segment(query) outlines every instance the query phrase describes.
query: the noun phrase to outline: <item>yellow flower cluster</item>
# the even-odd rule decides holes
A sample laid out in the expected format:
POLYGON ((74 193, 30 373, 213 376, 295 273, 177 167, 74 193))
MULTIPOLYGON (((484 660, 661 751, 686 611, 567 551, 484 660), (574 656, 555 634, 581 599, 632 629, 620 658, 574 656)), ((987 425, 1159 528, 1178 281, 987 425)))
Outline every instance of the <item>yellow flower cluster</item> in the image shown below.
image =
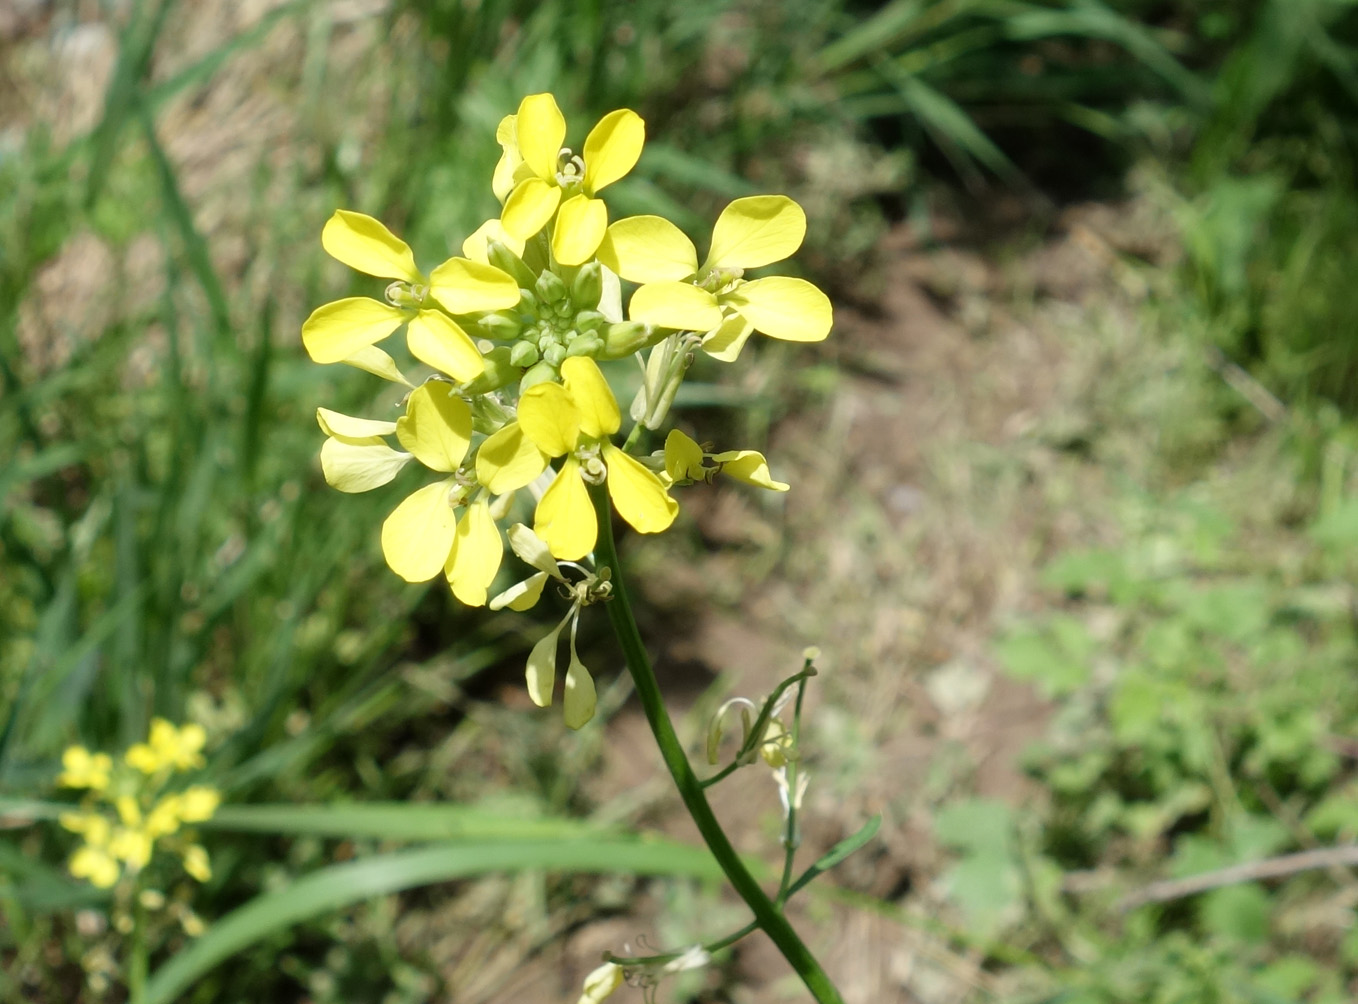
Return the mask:
POLYGON ((118 764, 107 753, 93 753, 78 745, 64 750, 58 783, 63 787, 86 790, 87 796, 80 810, 61 814, 59 824, 84 839, 69 861, 69 872, 101 888, 113 887, 123 874, 136 875, 148 866, 158 845, 178 854, 184 870, 197 881, 206 881, 212 876, 207 852, 182 827, 210 819, 220 803, 220 794, 210 787, 194 785, 175 792, 166 790, 174 774, 201 767, 206 734, 200 725, 189 724, 179 728, 159 717, 152 722, 147 741, 130 746, 118 764))
POLYGON ((345 492, 364 492, 388 484, 412 461, 439 476, 406 496, 384 522, 380 542, 389 567, 410 583, 445 576, 455 597, 471 606, 531 606, 548 578, 559 579, 573 605, 566 621, 536 649, 528 670, 530 696, 542 707, 553 701, 556 638, 570 621, 573 666, 566 679, 567 723, 578 728, 594 714, 594 687, 573 649, 579 608, 607 598, 607 585, 585 564, 596 544, 597 522, 587 486, 604 484, 618 514, 641 533, 657 533, 670 527, 679 509, 670 490, 723 473, 768 490, 785 491, 756 451, 708 452, 677 430, 655 454, 631 453, 636 434, 617 444, 624 414, 598 362, 637 357, 643 382, 629 411, 634 427, 660 429, 695 351, 734 361, 753 332, 800 343, 825 339, 833 323, 830 302, 806 280, 776 276, 745 280, 744 271, 781 261, 797 251, 805 235, 806 219, 798 204, 780 194, 737 199, 720 214, 705 259, 674 223, 652 215, 613 221, 598 193, 630 172, 642 154, 646 128, 637 113, 622 108, 603 117, 590 131, 579 154, 564 146, 568 126, 552 94, 534 94, 500 122, 496 136, 503 152, 490 186, 503 208, 463 241, 460 254, 423 273, 410 247, 371 216, 338 210, 322 230, 322 246, 332 257, 364 274, 390 280, 383 300, 353 296, 317 307, 302 327, 303 344, 315 362, 349 364, 409 389, 395 421, 353 417, 320 407, 321 466, 328 483, 345 492), (534 499, 532 529, 519 523, 509 535, 512 549, 538 570, 531 579, 492 599, 490 591, 505 554, 500 525, 525 489, 534 499), (404 326, 408 355, 434 371, 417 383, 377 344, 404 326), (623 285, 636 286, 623 310, 623 285))

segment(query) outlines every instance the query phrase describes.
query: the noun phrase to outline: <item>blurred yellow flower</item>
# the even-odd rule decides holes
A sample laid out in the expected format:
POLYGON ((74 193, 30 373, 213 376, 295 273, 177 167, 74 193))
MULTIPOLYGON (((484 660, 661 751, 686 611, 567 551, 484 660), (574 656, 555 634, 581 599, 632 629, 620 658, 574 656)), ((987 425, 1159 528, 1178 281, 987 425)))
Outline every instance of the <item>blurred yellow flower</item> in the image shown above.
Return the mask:
POLYGON ((106 754, 100 753, 92 754, 82 746, 72 746, 65 750, 62 757, 63 770, 58 777, 57 782, 60 786, 71 788, 87 788, 97 792, 107 788, 112 768, 112 758, 106 754))
POLYGON ((670 485, 699 481, 710 481, 716 474, 721 473, 757 487, 780 492, 789 490, 789 484, 773 480, 765 458, 757 451, 745 450, 708 454, 693 440, 678 429, 672 429, 667 436, 664 448, 665 479, 670 485), (709 460, 713 466, 707 466, 709 460))

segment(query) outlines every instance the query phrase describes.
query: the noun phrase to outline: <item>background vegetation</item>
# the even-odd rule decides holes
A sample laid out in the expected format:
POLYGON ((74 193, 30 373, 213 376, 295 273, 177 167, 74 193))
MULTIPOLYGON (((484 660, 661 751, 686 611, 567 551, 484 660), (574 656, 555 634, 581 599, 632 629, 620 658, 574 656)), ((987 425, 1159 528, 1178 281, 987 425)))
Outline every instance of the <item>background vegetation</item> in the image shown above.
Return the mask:
MULTIPOLYGON (((840 897, 966 960, 971 975, 941 997, 908 980, 901 1000, 1346 1002, 1358 986, 1354 861, 1141 906, 1126 899, 1150 881, 1352 840, 1358 834, 1356 628, 1358 270, 1358 12, 1343 0, 892 0, 695 0, 685 3, 398 0, 392 3, 181 4, 163 0, 101 7, 73 2, 18 4, 0 26, 0 526, 0 875, 0 996, 7 1000, 120 1000, 96 978, 120 949, 98 893, 63 876, 68 837, 14 800, 52 800, 59 752, 70 742, 116 751, 142 736, 152 715, 203 722, 212 737, 205 775, 232 803, 209 838, 217 873, 193 904, 210 923, 273 889, 302 910, 280 927, 276 899, 217 928, 254 945, 206 976, 184 1000, 496 1000, 514 963, 584 922, 653 898, 667 941, 719 934, 705 860, 634 840, 647 815, 586 785, 610 754, 605 723, 572 736, 513 696, 532 627, 516 615, 466 615, 439 589, 410 589, 383 568, 375 529, 396 497, 330 493, 316 469, 316 404, 356 413, 374 407, 371 381, 305 361, 296 332, 310 307, 363 285, 323 258, 316 237, 335 206, 374 212, 434 262, 492 212, 493 126, 526 92, 553 89, 575 127, 624 104, 646 117, 650 142, 637 173, 617 186, 617 212, 662 211, 695 232, 729 198, 785 190, 805 204, 814 229, 801 265, 867 316, 882 310, 899 232, 924 256, 957 243, 958 221, 984 221, 962 242, 1003 263, 1060 227, 1064 206, 1089 200, 1150 209, 1155 251, 1115 250, 1117 274, 1139 290, 1130 338, 1087 324, 1085 352, 1113 365, 1066 394, 1043 442, 1067 469, 1000 452, 986 460, 1003 477, 1047 479, 1057 509, 1078 467, 1101 470, 1098 533, 1034 543, 1041 586, 977 633, 986 664, 1035 689, 1051 710, 1021 758, 1032 796, 1010 802, 980 791, 961 767, 927 808, 938 856, 893 890, 846 878, 840 897), (451 949, 438 939, 489 911, 497 936, 451 949), (426 893, 386 894, 490 871, 492 878, 426 893), (925 884, 942 891, 923 919, 909 905, 925 884), (430 815, 392 802, 447 805, 430 815)), ((728 386, 714 369, 684 403, 706 422, 764 434, 793 405, 828 408, 855 362, 852 333, 803 371, 768 351, 761 384, 728 386)), ((796 535, 772 538, 736 571, 736 585, 796 570, 796 535)), ((731 967, 660 991, 676 999, 747 1000, 731 967)), ((186 939, 164 930, 160 1000, 190 984, 189 963, 167 963, 186 939)), ((820 776, 851 789, 853 743, 827 744, 820 776)), ((928 659, 875 668, 874 689, 935 670, 928 659)), ((941 744, 931 771, 953 770, 941 744)), ((625 706, 620 683, 602 707, 625 706)))

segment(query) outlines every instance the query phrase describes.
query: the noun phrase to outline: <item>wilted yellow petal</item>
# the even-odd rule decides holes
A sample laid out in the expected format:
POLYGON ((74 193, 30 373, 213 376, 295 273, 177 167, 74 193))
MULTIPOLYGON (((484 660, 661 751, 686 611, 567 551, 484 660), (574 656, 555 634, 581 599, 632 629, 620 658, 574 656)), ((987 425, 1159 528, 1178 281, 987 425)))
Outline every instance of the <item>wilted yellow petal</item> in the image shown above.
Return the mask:
POLYGON ((712 456, 713 461, 722 465, 721 473, 752 485, 770 490, 782 492, 789 490, 788 484, 773 480, 763 455, 755 451, 744 450, 723 452, 712 456))
POLYGON ((338 209, 327 222, 322 233, 322 245, 328 254, 352 268, 369 275, 418 283, 423 282, 423 276, 416 267, 410 247, 394 235, 379 221, 364 214, 338 209))
POLYGON ((555 676, 557 652, 561 630, 567 624, 565 619, 555 629, 536 643, 531 651, 526 663, 526 681, 530 698, 538 707, 548 707, 552 704, 555 676))
POLYGON ((620 516, 641 533, 655 533, 668 529, 678 512, 678 504, 668 494, 658 476, 632 457, 609 443, 605 443, 602 453, 608 471, 607 482, 609 494, 620 516))
POLYGON ((515 123, 518 150, 523 159, 539 178, 550 180, 556 175, 559 154, 565 140, 566 130, 565 120, 553 96, 549 92, 525 96, 519 106, 515 123))
POLYGON ((507 532, 510 545, 516 555, 527 564, 557 579, 563 579, 562 574, 546 543, 524 524, 516 522, 507 532))
POLYGON ((499 202, 503 203, 514 186, 514 173, 523 162, 517 146, 516 115, 506 115, 499 124, 496 133, 496 140, 502 147, 502 155, 494 171, 492 182, 492 189, 499 202))
POLYGON ((519 426, 530 441, 550 457, 562 456, 574 449, 580 437, 581 415, 571 396, 562 385, 554 383, 539 383, 524 391, 520 399, 517 416, 519 426))
POLYGON ((410 495, 384 521, 381 536, 382 550, 390 568, 408 582, 423 582, 431 579, 442 571, 453 544, 456 520, 453 507, 449 503, 449 492, 453 485, 451 479, 423 487, 410 495))
POLYGON ((367 297, 350 297, 317 307, 303 324, 302 335, 304 346, 313 360, 318 363, 345 362, 365 348, 389 336, 411 315, 408 311, 367 297))
POLYGON ((833 324, 831 303, 822 291, 806 280, 775 276, 743 283, 724 299, 758 331, 778 339, 799 342, 815 342, 825 339, 833 324))
POLYGON ((774 195, 748 197, 735 200, 723 210, 714 228, 712 243, 704 269, 728 267, 744 269, 755 268, 785 259, 795 252, 802 242, 806 228, 805 214, 797 203, 787 197, 774 195))
POLYGON ((625 974, 623 967, 615 963, 609 962, 600 966, 587 975, 584 982, 582 994, 576 1004, 599 1004, 623 984, 625 974))
POLYGON ((476 457, 477 480, 494 494, 501 495, 526 486, 536 479, 546 468, 547 458, 539 448, 525 436, 518 422, 512 422, 487 438, 478 449, 476 457))
POLYGON ((592 438, 601 438, 617 432, 620 426, 620 414, 616 400, 611 389, 598 366, 590 357, 577 356, 565 359, 560 367, 566 392, 578 411, 580 432, 592 438))
POLYGON ((676 226, 664 217, 645 215, 625 218, 610 225, 597 251, 597 256, 602 263, 623 278, 636 283, 646 283, 689 279, 696 273, 698 266, 697 253, 692 241, 676 226))
POLYGON ((504 244, 517 255, 522 255, 525 243, 506 232, 500 219, 491 219, 484 222, 480 227, 464 240, 462 247, 463 254, 467 259, 483 264, 489 264, 488 247, 489 241, 494 240, 504 244))
POLYGON ((673 429, 668 433, 664 446, 664 457, 666 473, 672 481, 689 480, 704 480, 703 466, 704 454, 699 444, 678 429, 673 429))
POLYGON ((526 611, 536 605, 549 578, 546 572, 537 572, 525 580, 515 584, 490 600, 488 606, 490 610, 499 610, 506 607, 519 612, 526 611))
POLYGON ((317 410, 317 420, 321 430, 329 436, 351 439, 367 439, 392 434, 396 429, 396 422, 358 418, 342 414, 319 406, 317 410))
POLYGON ((407 331, 407 345, 412 355, 419 360, 452 377, 460 383, 467 383, 481 374, 485 368, 484 360, 475 344, 462 328, 447 315, 438 310, 421 310, 409 323, 407 331))
POLYGON ((560 204, 552 240, 553 255, 560 264, 570 266, 581 265, 593 256, 604 236, 608 223, 607 208, 602 200, 594 199, 578 193, 560 204))
POLYGON ((589 672, 577 654, 575 643, 575 633, 573 627, 570 642, 570 662, 565 679, 563 701, 563 720, 568 728, 579 729, 593 718, 597 702, 595 685, 589 672))
POLYGON ((413 385, 398 368, 391 356, 374 345, 370 345, 363 348, 341 362, 354 367, 391 382, 401 384, 408 387, 413 385))
POLYGON ((585 166, 584 189, 587 194, 592 195, 628 174, 636 164, 641 154, 645 138, 645 125, 641 117, 629 109, 619 109, 604 116, 589 133, 583 151, 585 166))
POLYGON ((645 284, 636 289, 629 304, 628 313, 631 320, 676 330, 708 331, 722 323, 722 313, 714 295, 685 282, 665 281, 645 284))
POLYGON ((434 471, 451 472, 459 467, 470 443, 472 428, 471 412, 467 403, 455 395, 447 384, 432 380, 413 391, 408 399, 406 414, 398 420, 396 434, 401 444, 423 464, 434 471))
POLYGON ((534 177, 518 183, 504 203, 501 220, 507 232, 521 240, 528 240, 538 233, 554 215, 561 198, 561 189, 553 183, 534 177))
MULTIPOLYGON (((412 458, 410 454, 394 450, 378 438, 360 441, 342 440, 331 437, 326 440, 320 451, 321 466, 327 484, 341 491, 352 493, 365 492, 389 483, 412 458)), ((133 763, 139 770, 142 765, 133 763)))
POLYGON ((720 361, 731 362, 737 359, 754 330, 752 324, 737 313, 733 313, 716 328, 707 333, 703 338, 702 347, 707 354, 720 361))
POLYGON ((560 560, 579 560, 592 551, 597 539, 597 522, 587 489, 580 474, 578 461, 573 457, 569 457, 538 503, 535 514, 534 532, 548 545, 553 556, 560 560))
POLYGON ((492 266, 464 258, 454 257, 442 263, 431 272, 429 282, 430 294, 451 314, 464 314, 501 309, 517 305, 520 297, 517 283, 511 276, 492 266))
POLYGON ((445 572, 453 592, 459 601, 470 606, 483 606, 487 600, 487 592, 497 573, 503 557, 503 542, 489 510, 488 502, 482 500, 468 506, 457 526, 453 550, 445 566, 445 572))

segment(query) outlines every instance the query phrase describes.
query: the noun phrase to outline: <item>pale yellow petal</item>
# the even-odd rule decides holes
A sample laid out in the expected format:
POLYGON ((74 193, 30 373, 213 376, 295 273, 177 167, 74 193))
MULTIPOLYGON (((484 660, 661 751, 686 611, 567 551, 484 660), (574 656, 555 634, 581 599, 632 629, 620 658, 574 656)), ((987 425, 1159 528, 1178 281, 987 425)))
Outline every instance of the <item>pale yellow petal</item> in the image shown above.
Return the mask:
POLYGON ((607 483, 610 496, 620 516, 641 533, 660 533, 671 525, 678 511, 678 504, 668 494, 658 476, 632 457, 610 443, 603 446, 603 458, 608 470, 607 483))
POLYGON ((697 252, 692 242, 677 226, 662 217, 644 215, 625 218, 610 225, 597 251, 597 256, 604 265, 623 278, 636 283, 647 283, 689 279, 696 273, 698 266, 697 252))
POLYGON ((302 339, 308 355, 317 363, 345 362, 367 347, 389 336, 410 316, 408 311, 367 297, 351 297, 325 304, 313 311, 302 326, 302 339))
POLYGON ((828 297, 814 285, 802 279, 776 276, 743 283, 724 299, 760 332, 778 339, 799 342, 815 342, 825 339, 833 324, 832 308, 828 297))
POLYGON ((556 561, 552 556, 548 547, 532 530, 522 523, 515 523, 507 532, 510 545, 516 555, 526 563, 542 572, 560 580, 563 576, 556 561))
POLYGON ((685 282, 667 281, 649 283, 639 287, 632 296, 628 309, 629 319, 663 328, 704 332, 716 327, 722 322, 722 314, 715 295, 685 282))
POLYGON ((704 454, 699 444, 678 429, 673 429, 668 433, 664 446, 664 457, 666 473, 672 481, 689 480, 700 480, 704 478, 703 464, 704 454))
POLYGON ((397 422, 396 435, 402 446, 430 469, 441 472, 451 472, 459 467, 469 446, 472 432, 472 418, 468 404, 453 393, 451 386, 439 381, 431 381, 419 387, 409 395, 406 413, 397 422))
POLYGON ((770 490, 782 492, 789 490, 789 484, 776 481, 772 478, 765 458, 759 452, 747 450, 723 452, 712 456, 712 460, 721 465, 721 473, 752 485, 770 490))
POLYGON ((386 380, 409 387, 414 385, 397 367, 391 356, 374 345, 370 345, 361 349, 341 362, 359 369, 386 380))
POLYGON ((593 256, 604 236, 608 223, 607 208, 602 200, 594 199, 582 194, 578 194, 566 200, 560 205, 552 238, 553 255, 560 264, 570 266, 583 264, 593 256))
POLYGON ((450 317, 438 310, 421 310, 409 323, 407 331, 407 345, 411 355, 461 383, 467 383, 481 374, 485 368, 484 359, 469 335, 450 317))
POLYGON ((503 542, 485 500, 474 503, 467 507, 457 526, 453 550, 444 569, 453 593, 459 601, 469 606, 481 606, 486 604, 488 590, 497 573, 503 557, 503 542))
POLYGON ((507 232, 519 239, 526 241, 538 233, 554 215, 561 198, 561 189, 553 183, 534 177, 518 182, 504 203, 501 220, 507 232))
POLYGON ((783 195, 747 197, 735 200, 724 209, 714 228, 712 243, 704 268, 755 268, 785 259, 795 252, 804 238, 806 227, 805 214, 797 203, 783 195))
POLYGON ((506 115, 497 126, 496 137, 497 141, 502 147, 502 155, 494 171, 492 182, 492 189, 499 202, 503 204, 514 184, 514 173, 523 162, 518 150, 517 140, 516 115, 506 115))
POLYGON ((493 266, 454 256, 431 271, 429 282, 431 295, 451 314, 464 314, 501 309, 517 305, 520 298, 518 285, 512 277, 493 266))
POLYGON ((425 582, 441 573, 453 545, 456 523, 454 510, 449 501, 449 492, 454 482, 447 480, 426 486, 411 494, 390 514, 383 524, 381 538, 383 552, 390 568, 408 582, 425 582))
POLYGON ((515 123, 518 150, 523 159, 540 179, 552 179, 556 174, 559 154, 566 136, 566 121, 551 93, 541 93, 523 97, 518 110, 515 123))
POLYGON ((423 283, 423 276, 416 267, 410 247, 392 233, 379 221, 365 214, 338 209, 322 229, 322 245, 326 252, 341 262, 356 270, 372 276, 403 280, 413 283, 423 283))
POLYGON ((185 872, 200 883, 209 881, 212 876, 209 859, 206 851, 201 845, 193 844, 184 849, 182 861, 185 872))
POLYGON ((563 699, 563 720, 567 727, 573 729, 580 729, 593 718, 597 701, 595 685, 589 672, 577 654, 575 643, 575 633, 573 624, 570 642, 570 661, 565 679, 563 699))
POLYGON ((597 364, 592 358, 577 356, 568 358, 562 362, 561 371, 565 388, 579 415, 579 428, 582 433, 592 438, 601 438, 617 432, 620 426, 620 412, 612 391, 597 364))
POLYGON ((546 543, 555 557, 560 560, 580 560, 592 551, 597 539, 597 521, 586 487, 581 477, 578 462, 574 457, 569 457, 540 500, 536 509, 534 531, 546 543))
POLYGON ((319 406, 317 410, 317 420, 321 430, 330 436, 348 439, 366 439, 393 434, 396 429, 396 422, 366 419, 346 415, 319 406))
POLYGON ((519 426, 530 441, 550 457, 562 456, 574 449, 580 437, 581 416, 571 397, 562 385, 548 382, 534 385, 524 392, 520 398, 517 417, 519 426))
POLYGON ((524 248, 524 242, 509 234, 499 219, 491 219, 484 222, 480 227, 464 240, 462 247, 463 254, 467 259, 483 264, 489 265, 488 248, 489 242, 493 240, 504 244, 517 255, 521 256, 524 248))
POLYGON ((567 621, 563 620, 555 629, 536 643, 531 651, 526 663, 526 681, 530 699, 539 707, 549 707, 553 699, 557 652, 560 634, 567 621))
POLYGON ((721 325, 707 333, 703 338, 702 347, 707 354, 720 361, 731 362, 737 359, 754 330, 753 325, 739 314, 733 312, 730 316, 724 319, 721 325))
POLYGON ((389 483, 412 458, 410 454, 394 450, 379 438, 365 441, 342 440, 331 437, 321 446, 320 457, 323 474, 327 484, 343 492, 359 493, 368 491, 389 483))
POLYGON ((518 422, 512 422, 489 437, 478 448, 476 459, 477 480, 494 494, 501 495, 526 486, 536 479, 546 468, 547 458, 537 446, 525 436, 518 422))
POLYGON ((549 578, 546 572, 537 572, 525 580, 517 583, 500 593, 489 601, 488 608, 493 611, 507 608, 520 612, 526 611, 536 605, 549 578))
POLYGON ((604 116, 589 133, 583 151, 585 165, 584 186, 586 194, 592 195, 628 174, 636 164, 644 147, 645 125, 641 117, 629 109, 619 109, 604 116))

